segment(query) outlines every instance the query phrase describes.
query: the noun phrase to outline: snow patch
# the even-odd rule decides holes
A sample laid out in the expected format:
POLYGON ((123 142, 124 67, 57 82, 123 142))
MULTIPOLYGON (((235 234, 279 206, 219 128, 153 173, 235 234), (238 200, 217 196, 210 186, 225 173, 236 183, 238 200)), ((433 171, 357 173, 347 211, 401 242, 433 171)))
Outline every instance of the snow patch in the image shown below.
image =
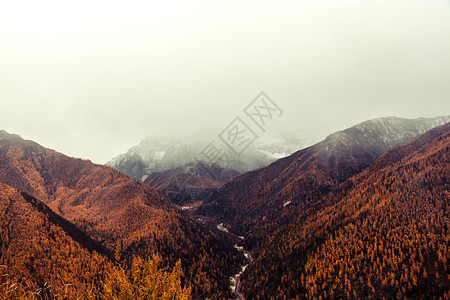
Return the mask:
POLYGON ((234 247, 236 249, 239 251, 243 251, 245 249, 241 246, 237 246, 239 245, 235 244, 234 247))
POLYGON ((221 231, 228 233, 229 233, 228 229, 223 226, 223 223, 221 223, 217 225, 217 228, 221 231))
POLYGON ((153 156, 155 158, 153 159, 160 160, 161 160, 165 154, 167 152, 165 151, 156 151, 153 156))

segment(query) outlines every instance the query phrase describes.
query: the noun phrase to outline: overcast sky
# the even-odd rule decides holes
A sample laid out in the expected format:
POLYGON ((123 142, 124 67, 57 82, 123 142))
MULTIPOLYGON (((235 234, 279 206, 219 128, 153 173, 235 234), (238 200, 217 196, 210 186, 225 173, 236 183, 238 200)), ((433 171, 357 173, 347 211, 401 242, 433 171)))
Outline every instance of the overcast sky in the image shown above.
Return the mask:
POLYGON ((320 137, 368 119, 385 116, 418 117, 450 114, 450 2, 446 0, 364 0, 245 1, 241 0, 199 1, 69 1, 15 1, 1 1, 0 8, 0 128, 12 132, 69 155, 103 163, 137 143, 145 136, 191 133, 201 128, 223 128, 237 116, 262 90, 283 109, 284 114, 269 126, 320 137))

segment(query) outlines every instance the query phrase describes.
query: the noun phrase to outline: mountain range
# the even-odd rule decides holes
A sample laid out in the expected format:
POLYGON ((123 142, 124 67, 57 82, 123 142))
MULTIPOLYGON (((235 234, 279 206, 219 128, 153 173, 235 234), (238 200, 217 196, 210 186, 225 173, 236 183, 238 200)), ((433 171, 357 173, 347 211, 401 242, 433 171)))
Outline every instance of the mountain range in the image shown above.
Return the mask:
POLYGON ((229 296, 227 273, 231 271, 241 258, 230 243, 191 220, 170 204, 160 192, 119 172, 108 166, 96 165, 86 160, 72 158, 43 147, 36 143, 2 131, 0 135, 0 182, 38 199, 58 215, 74 225, 101 246, 104 252, 111 254, 118 251, 126 258, 130 259, 135 255, 146 258, 156 253, 163 254, 165 264, 173 266, 179 259, 183 265, 187 283, 193 285, 193 295, 208 295, 219 297, 229 296))
POLYGON ((361 171, 372 163, 382 154, 394 147, 408 142, 434 127, 450 122, 450 116, 445 117, 413 119, 389 118, 383 118, 367 121, 345 130, 329 135, 325 140, 297 152, 287 157, 280 159, 266 167, 245 173, 234 178, 221 187, 219 191, 210 196, 199 209, 197 213, 213 216, 220 222, 227 224, 237 233, 247 231, 256 224, 260 222, 264 223, 269 218, 268 214, 282 210, 288 205, 292 207, 302 206, 309 202, 314 203, 318 195, 331 191, 340 183, 361 171))
POLYGON ((449 248, 450 116, 433 118, 405 119, 390 117, 371 120, 332 134, 322 141, 306 148, 299 139, 265 145, 255 144, 245 152, 233 166, 206 165, 196 158, 210 138, 193 140, 146 140, 109 163, 113 167, 94 164, 87 160, 72 158, 5 131, 0 132, 0 292, 11 299, 22 298, 52 299, 56 298, 147 299, 223 299, 235 297, 242 299, 340 298, 352 299, 429 298, 450 297, 449 248), (190 205, 181 207, 184 200, 190 205))
MULTIPOLYGON (((242 174, 234 178, 208 197, 194 212, 196 217, 213 220, 238 235, 246 237, 243 244, 257 259, 244 275, 242 283, 250 298, 283 295, 290 297, 298 293, 307 294, 299 282, 297 288, 289 281, 282 283, 287 277, 286 272, 293 272, 292 265, 301 270, 305 265, 298 265, 301 255, 281 252, 280 245, 288 248, 298 243, 298 238, 290 236, 293 231, 290 224, 295 224, 295 231, 305 227, 304 223, 324 213, 327 208, 339 200, 331 195, 344 188, 350 188, 354 185, 350 179, 372 165, 386 151, 411 141, 432 128, 450 121, 449 117, 411 120, 396 118, 383 118, 365 122, 343 131, 328 136, 325 140, 277 161, 264 168, 242 174)), ((315 241, 307 247, 316 248, 315 241)), ((289 280, 295 280, 294 274, 289 280)))
POLYGON ((449 270, 449 201, 450 123, 426 133, 410 143, 396 147, 381 156, 372 164, 360 173, 339 184, 332 192, 324 193, 317 197, 316 204, 303 206, 295 219, 278 221, 278 229, 265 246, 253 264, 248 268, 242 279, 244 294, 250 298, 289 298, 298 295, 307 298, 375 298, 418 298, 429 299, 449 296, 450 285, 449 270))

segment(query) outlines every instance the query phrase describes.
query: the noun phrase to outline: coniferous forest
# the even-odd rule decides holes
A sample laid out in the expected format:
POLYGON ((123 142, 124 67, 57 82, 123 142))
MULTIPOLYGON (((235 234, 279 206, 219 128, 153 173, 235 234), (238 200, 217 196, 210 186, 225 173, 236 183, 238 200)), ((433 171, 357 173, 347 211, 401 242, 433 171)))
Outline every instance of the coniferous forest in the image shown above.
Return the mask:
POLYGON ((0 226, 0 266, 1 278, 0 293, 6 299, 182 299, 203 298, 222 299, 237 296, 236 289, 230 289, 230 279, 244 264, 248 265, 239 282, 239 293, 248 299, 407 298, 448 298, 450 286, 449 263, 449 170, 450 124, 432 129, 409 142, 396 146, 372 160, 349 160, 344 151, 354 151, 356 144, 331 154, 323 152, 320 144, 302 150, 267 167, 239 175, 215 190, 193 211, 186 213, 175 206, 158 191, 111 168, 68 157, 16 136, 3 133, 0 142, 0 226), (235 244, 243 245, 254 258, 250 262, 236 249, 235 244), (224 220, 221 231, 212 225, 224 220), (341 156, 336 165, 336 154, 341 156), (237 235, 245 236, 240 242, 237 235))

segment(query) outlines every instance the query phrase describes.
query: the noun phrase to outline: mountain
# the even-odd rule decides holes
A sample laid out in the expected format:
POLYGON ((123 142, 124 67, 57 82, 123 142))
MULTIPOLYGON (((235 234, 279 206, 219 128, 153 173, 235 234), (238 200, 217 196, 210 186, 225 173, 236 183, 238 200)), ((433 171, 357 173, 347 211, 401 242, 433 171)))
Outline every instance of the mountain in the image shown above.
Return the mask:
MULTIPOLYGON (((298 209, 306 214, 318 207, 317 200, 319 196, 330 192, 340 183, 361 171, 375 161, 381 154, 394 147, 408 142, 431 128, 450 121, 450 116, 433 118, 405 119, 391 117, 377 119, 365 122, 345 130, 330 135, 323 141, 295 153, 288 157, 280 159, 266 167, 239 175, 223 186, 206 200, 196 213, 213 218, 219 223, 223 223, 230 228, 237 234, 247 236, 257 244, 261 245, 269 232, 275 228, 265 228, 276 224, 276 218, 281 222, 292 214, 296 217, 298 209)), ((247 245, 251 247, 256 245, 247 245)))
POLYGON ((365 170, 338 185, 334 191, 320 196, 317 200, 323 206, 314 212, 277 226, 281 227, 243 276, 241 289, 248 298, 280 299, 298 296, 306 298, 350 298, 357 299, 408 298, 431 299, 448 298, 450 294, 449 260, 450 254, 449 242, 450 138, 450 123, 427 132, 412 142, 394 148, 381 156, 365 170))
POLYGON ((4 184, 0 184, 0 254, 0 275, 1 280, 0 291, 2 295, 11 294, 12 298, 21 296, 27 291, 37 291, 42 288, 42 295, 52 299, 52 295, 61 294, 71 297, 85 293, 92 288, 91 295, 99 295, 101 288, 100 279, 105 269, 113 269, 114 265, 102 254, 102 248, 72 224, 57 215, 44 204, 33 198, 4 184), (63 277, 57 275, 63 273, 63 277))
MULTIPOLYGON (((42 202, 22 192, 0 183, 0 293, 3 299, 57 299, 94 298, 103 299, 134 298, 146 295, 155 298, 165 297, 169 299, 190 299, 190 289, 181 287, 181 271, 175 267, 171 273, 157 268, 152 269, 152 278, 145 278, 141 283, 137 283, 131 274, 124 271, 119 262, 113 261, 106 254, 104 249, 75 226, 55 213, 42 202)), ((149 271, 148 264, 158 264, 158 257, 149 261, 139 260, 133 260, 134 267, 139 263, 145 271, 149 271)))
MULTIPOLYGON (((339 186, 368 167, 381 155, 393 147, 409 142, 427 130, 450 120, 449 116, 428 119, 424 118, 411 120, 396 118, 384 118, 368 121, 329 136, 323 141, 295 153, 288 157, 280 159, 266 167, 239 175, 221 187, 217 192, 213 192, 192 214, 199 218, 206 219, 222 226, 237 235, 246 237, 242 244, 256 257, 262 256, 267 252, 272 254, 263 262, 275 272, 275 254, 270 251, 271 244, 296 243, 287 238, 281 243, 276 237, 291 230, 286 225, 294 223, 300 226, 309 218, 317 215, 325 208, 334 203, 334 198, 325 197, 334 192, 339 186)), ((262 286, 253 281, 249 284, 267 291, 260 273, 252 279, 261 280, 262 286)), ((278 290, 272 285, 272 291, 278 290)), ((282 264, 282 259, 276 262, 282 264)), ((257 294, 249 293, 253 296, 257 294)))
POLYGON ((331 135, 324 140, 319 146, 318 151, 320 160, 324 163, 329 174, 341 181, 345 180, 350 175, 359 171, 366 166, 371 163, 382 154, 392 148, 410 141, 427 131, 437 126, 450 122, 450 115, 445 117, 410 119, 404 119, 392 117, 376 119, 367 121, 348 129, 331 135))
POLYGON ((212 142, 222 151, 228 156, 229 160, 215 162, 222 168, 244 172, 265 166, 277 159, 291 154, 296 151, 311 143, 310 139, 300 135, 288 134, 283 134, 278 137, 264 136, 259 138, 242 153, 238 156, 222 142, 218 140, 217 135, 204 133, 193 136, 172 138, 149 138, 142 140, 140 144, 131 148, 126 153, 118 155, 106 164, 138 180, 143 180, 144 176, 157 172, 161 172, 179 168, 198 160, 209 166, 211 162, 202 155, 202 151, 212 142))
MULTIPOLYGON (((10 298, 21 297, 28 293, 59 293, 71 299, 72 293, 89 290, 87 297, 113 299, 150 297, 147 293, 155 286, 161 287, 152 298, 185 299, 190 297, 219 299, 231 298, 230 283, 237 298, 258 299, 323 298, 450 298, 449 256, 449 214, 448 209, 450 169, 450 117, 424 119, 381 118, 365 122, 331 135, 321 142, 280 159, 265 167, 237 175, 229 169, 214 164, 212 169, 202 169, 199 161, 176 166, 179 161, 168 169, 147 174, 144 184, 108 166, 95 165, 89 161, 69 157, 0 130, 0 292, 17 293, 10 298), (161 192, 204 199, 188 210, 190 217, 170 202, 161 192)), ((182 148, 176 156, 187 152, 182 148)))
POLYGON ((205 295, 211 297, 229 297, 228 280, 229 273, 233 272, 241 258, 240 254, 233 248, 231 242, 226 241, 215 232, 202 227, 184 215, 156 190, 121 173, 108 166, 95 165, 89 161, 68 157, 60 153, 43 147, 36 143, 2 131, 0 135, 0 182, 8 185, 32 196, 44 203, 57 214, 75 225, 109 252, 120 251, 125 258, 130 259, 135 255, 146 259, 157 253, 162 254, 165 266, 173 266, 180 259, 188 282, 192 286, 193 296, 205 295))
POLYGON ((179 204, 196 200, 201 200, 207 197, 212 192, 217 190, 221 185, 230 180, 235 176, 239 174, 238 172, 230 169, 224 169, 216 165, 211 165, 207 166, 199 162, 193 162, 182 167, 160 172, 156 172, 144 177, 145 178, 144 183, 149 185, 161 192, 170 200, 174 203, 179 204))

